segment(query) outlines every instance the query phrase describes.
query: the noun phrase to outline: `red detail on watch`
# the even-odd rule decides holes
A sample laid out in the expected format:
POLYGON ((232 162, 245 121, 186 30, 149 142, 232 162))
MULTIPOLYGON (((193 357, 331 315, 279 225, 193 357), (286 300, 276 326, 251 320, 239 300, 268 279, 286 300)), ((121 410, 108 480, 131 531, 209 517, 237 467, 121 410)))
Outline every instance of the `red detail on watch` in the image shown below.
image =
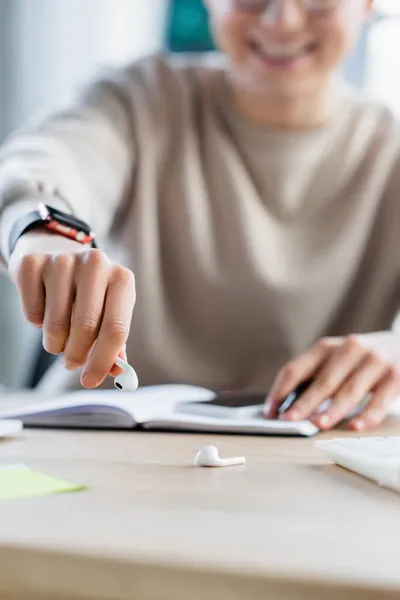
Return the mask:
POLYGON ((51 217, 47 217, 45 224, 45 226, 48 230, 52 231, 76 241, 84 245, 93 243, 94 238, 94 234, 86 234, 83 232, 64 225, 56 221, 51 219, 51 217))

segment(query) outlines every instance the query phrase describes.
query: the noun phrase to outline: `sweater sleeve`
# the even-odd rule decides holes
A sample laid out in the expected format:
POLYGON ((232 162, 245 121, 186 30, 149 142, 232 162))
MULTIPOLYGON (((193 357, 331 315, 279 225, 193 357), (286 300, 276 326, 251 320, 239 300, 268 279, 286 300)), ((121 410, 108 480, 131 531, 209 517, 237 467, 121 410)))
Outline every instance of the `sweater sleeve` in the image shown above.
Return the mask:
POLYGON ((135 142, 127 82, 123 71, 119 71, 93 83, 81 94, 73 105, 19 131, 7 139, 0 152, 0 247, 3 258, 8 260, 8 242, 12 227, 19 216, 40 202, 44 201, 89 223, 96 234, 106 234, 110 228, 115 213, 130 186, 135 158, 135 142))

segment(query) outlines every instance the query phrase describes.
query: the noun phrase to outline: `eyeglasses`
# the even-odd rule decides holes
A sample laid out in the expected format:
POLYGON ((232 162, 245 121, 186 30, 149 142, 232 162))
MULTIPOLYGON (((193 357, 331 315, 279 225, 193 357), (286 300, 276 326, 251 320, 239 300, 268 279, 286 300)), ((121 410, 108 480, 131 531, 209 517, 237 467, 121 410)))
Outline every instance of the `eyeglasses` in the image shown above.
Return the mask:
MULTIPOLYGON (((336 8, 342 0, 295 0, 305 12, 314 13, 321 13, 328 12, 336 8)), ((232 0, 235 9, 239 11, 253 13, 263 12, 271 5, 272 1, 278 1, 276 0, 232 0)), ((280 0, 285 1, 287 0, 280 0)))

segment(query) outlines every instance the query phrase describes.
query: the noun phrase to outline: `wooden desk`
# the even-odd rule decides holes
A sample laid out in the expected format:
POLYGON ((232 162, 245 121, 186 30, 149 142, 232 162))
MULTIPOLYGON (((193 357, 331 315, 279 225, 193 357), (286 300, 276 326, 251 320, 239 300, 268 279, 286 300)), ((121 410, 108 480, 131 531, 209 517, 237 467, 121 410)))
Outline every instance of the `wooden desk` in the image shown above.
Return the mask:
MULTIPOLYGON (((0 464, 26 463, 31 468, 89 486, 86 492, 27 500, 2 502, 0 506, 0 599, 77 600, 252 600, 375 599, 400 597, 400 497, 327 462, 314 448, 314 440, 215 436, 85 432, 25 431, 22 438, 0 443, 0 464), (224 455, 246 455, 247 466, 227 469, 196 469, 191 466, 196 450, 207 443, 216 443, 224 455)), ((400 435, 400 420, 393 419, 377 434, 400 435)))

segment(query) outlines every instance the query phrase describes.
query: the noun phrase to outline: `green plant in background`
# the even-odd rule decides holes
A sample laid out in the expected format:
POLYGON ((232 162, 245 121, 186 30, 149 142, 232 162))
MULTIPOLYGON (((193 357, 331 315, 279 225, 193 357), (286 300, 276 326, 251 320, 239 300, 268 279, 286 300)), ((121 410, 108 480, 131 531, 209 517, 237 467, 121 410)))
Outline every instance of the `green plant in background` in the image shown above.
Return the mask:
POLYGON ((172 52, 209 52, 215 50, 209 27, 208 15, 206 10, 203 5, 201 0, 172 0, 171 5, 169 22, 167 28, 167 39, 166 41, 167 49, 172 52))

